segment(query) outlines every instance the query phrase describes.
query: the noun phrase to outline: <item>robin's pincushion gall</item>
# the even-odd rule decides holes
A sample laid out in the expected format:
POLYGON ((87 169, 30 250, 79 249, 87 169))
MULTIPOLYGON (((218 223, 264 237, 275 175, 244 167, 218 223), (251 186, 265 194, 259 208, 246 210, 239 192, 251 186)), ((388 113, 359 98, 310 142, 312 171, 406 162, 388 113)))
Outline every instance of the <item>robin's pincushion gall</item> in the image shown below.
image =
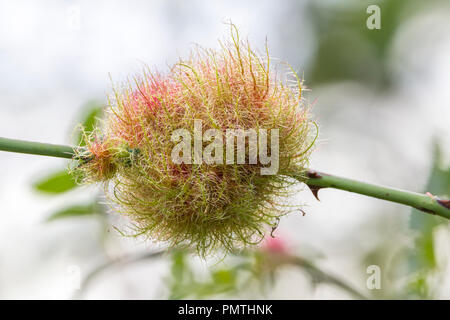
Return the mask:
MULTIPOLYGON (((84 182, 105 182, 107 193, 113 201, 115 210, 128 216, 136 233, 173 246, 189 246, 204 255, 216 248, 232 249, 259 242, 267 231, 276 225, 280 216, 293 208, 283 205, 293 180, 288 177, 295 172, 296 177, 304 170, 316 135, 310 119, 309 110, 301 99, 302 81, 291 71, 281 78, 274 70, 267 52, 264 58, 252 51, 248 41, 240 41, 236 29, 232 25, 231 40, 220 43, 220 50, 196 48, 189 58, 176 63, 167 74, 154 73, 147 69, 121 88, 116 88, 106 110, 106 118, 101 127, 86 137, 86 147, 78 149, 78 159, 83 159, 78 167, 84 182), (173 131, 183 128, 193 133, 195 120, 201 121, 203 132, 213 128, 224 134, 229 129, 278 129, 278 170, 276 174, 263 175, 260 170, 268 165, 259 161, 252 163, 180 163, 173 161, 172 152, 176 144, 171 138, 173 131)), ((249 157, 249 148, 245 148, 245 160, 249 157)), ((202 140, 203 147, 210 143, 202 140)))

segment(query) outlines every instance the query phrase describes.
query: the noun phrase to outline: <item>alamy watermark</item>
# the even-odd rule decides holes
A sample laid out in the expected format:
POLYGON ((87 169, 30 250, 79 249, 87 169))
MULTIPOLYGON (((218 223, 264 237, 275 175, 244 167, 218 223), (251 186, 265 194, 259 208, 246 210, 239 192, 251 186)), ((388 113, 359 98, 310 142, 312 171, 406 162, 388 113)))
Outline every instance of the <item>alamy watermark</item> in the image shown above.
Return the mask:
POLYGON ((366 279, 366 285, 369 290, 372 290, 377 289, 377 290, 381 289, 381 268, 377 265, 371 265, 367 267, 366 272, 366 273, 371 275, 366 279))
POLYGON ((66 268, 65 277, 65 281, 66 289, 70 292, 81 289, 81 268, 77 265, 71 265, 66 268))
POLYGON ((81 28, 81 10, 80 6, 76 5, 71 5, 73 6, 69 6, 66 10, 66 19, 67 27, 72 30, 80 30, 81 28))
POLYGON ((183 128, 175 130, 172 134, 171 139, 174 142, 178 142, 173 149, 171 155, 172 161, 176 164, 194 164, 201 165, 202 163, 209 164, 245 164, 248 159, 248 164, 256 164, 269 165, 266 167, 262 167, 260 171, 262 175, 273 175, 277 174, 279 167, 279 129, 245 129, 228 129, 224 132, 217 129, 207 129, 203 134, 203 127, 202 120, 195 119, 194 122, 193 137, 189 130, 183 128), (270 151, 268 147, 268 138, 270 135, 270 151), (211 142, 203 148, 204 142, 211 142), (192 144, 194 149, 192 153, 192 144))
POLYGON ((370 14, 366 21, 366 25, 369 30, 374 30, 374 29, 378 30, 381 29, 381 10, 379 6, 377 5, 369 5, 367 8, 366 13, 370 14))

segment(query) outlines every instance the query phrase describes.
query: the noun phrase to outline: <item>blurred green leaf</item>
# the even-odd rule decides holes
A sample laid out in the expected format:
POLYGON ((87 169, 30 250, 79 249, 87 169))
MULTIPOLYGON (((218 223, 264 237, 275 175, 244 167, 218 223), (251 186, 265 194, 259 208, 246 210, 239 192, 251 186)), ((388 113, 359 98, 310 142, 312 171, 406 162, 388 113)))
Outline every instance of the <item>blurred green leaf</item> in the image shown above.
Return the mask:
MULTIPOLYGON (((411 230, 417 232, 413 249, 409 252, 408 263, 409 274, 411 278, 407 288, 408 292, 407 294, 414 297, 418 297, 426 299, 432 298, 432 292, 434 292, 430 286, 430 278, 435 272, 439 268, 435 254, 435 243, 434 232, 438 226, 448 223, 444 219, 429 215, 425 215, 413 208, 411 216, 410 225, 411 230)), ((443 170, 441 162, 441 152, 438 144, 435 144, 433 156, 433 166, 427 186, 425 191, 427 191, 434 195, 450 196, 450 167, 443 170)))
POLYGON ((66 171, 68 170, 62 170, 53 173, 37 181, 33 185, 34 189, 40 192, 51 194, 58 194, 66 192, 75 188, 78 186, 73 176, 66 171))
POLYGON ((92 215, 100 213, 99 207, 96 201, 86 205, 74 205, 67 207, 52 214, 45 220, 47 221, 51 221, 58 220, 64 218, 78 217, 83 216, 92 215))
POLYGON ((170 294, 169 299, 181 299, 187 296, 192 293, 191 288, 193 281, 194 283, 193 274, 190 265, 186 262, 187 254, 184 250, 175 250, 172 255, 171 276, 170 294))
POLYGON ((218 270, 214 272, 213 271, 212 277, 215 284, 220 285, 234 285, 236 279, 236 275, 232 270, 222 269, 223 270, 218 270))
MULTIPOLYGON (((85 104, 84 109, 86 110, 81 118, 82 120, 80 121, 84 129, 87 134, 92 132, 96 126, 98 121, 103 115, 103 106, 100 102, 96 101, 91 101, 85 104)), ((85 144, 82 133, 80 132, 77 137, 77 142, 76 140, 77 145, 84 146, 85 144)))

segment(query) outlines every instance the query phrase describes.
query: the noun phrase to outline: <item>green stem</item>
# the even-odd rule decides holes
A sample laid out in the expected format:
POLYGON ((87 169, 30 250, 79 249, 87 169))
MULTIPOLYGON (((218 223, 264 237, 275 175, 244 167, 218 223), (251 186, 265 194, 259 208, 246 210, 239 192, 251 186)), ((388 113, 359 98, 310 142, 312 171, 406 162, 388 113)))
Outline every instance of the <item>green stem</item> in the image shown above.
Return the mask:
POLYGON ((20 153, 29 154, 48 156, 63 158, 71 159, 74 155, 74 151, 72 147, 68 146, 43 143, 24 141, 13 139, 9 139, 0 137, 0 150, 4 151, 20 153))
MULTIPOLYGON (((309 170, 307 173, 308 178, 306 182, 316 196, 319 189, 326 188, 335 188, 397 203, 403 204, 431 214, 437 215, 445 218, 450 219, 450 200, 442 200, 429 194, 423 194, 401 190, 393 188, 371 184, 354 180, 317 172, 309 170)), ((10 139, 0 137, 0 150, 4 151, 40 155, 72 159, 75 153, 73 147, 69 146, 48 144, 10 139)), ((292 176, 300 181, 304 181, 304 176, 292 176)))
MULTIPOLYGON (((450 219, 450 201, 440 199, 428 193, 424 194, 407 191, 368 183, 358 181, 309 170, 307 173, 308 178, 306 183, 317 198, 317 192, 323 188, 333 188, 347 191, 364 195, 397 203, 406 205, 427 213, 440 216, 445 218, 450 219)), ((301 181, 301 177, 294 177, 297 178, 301 181)))

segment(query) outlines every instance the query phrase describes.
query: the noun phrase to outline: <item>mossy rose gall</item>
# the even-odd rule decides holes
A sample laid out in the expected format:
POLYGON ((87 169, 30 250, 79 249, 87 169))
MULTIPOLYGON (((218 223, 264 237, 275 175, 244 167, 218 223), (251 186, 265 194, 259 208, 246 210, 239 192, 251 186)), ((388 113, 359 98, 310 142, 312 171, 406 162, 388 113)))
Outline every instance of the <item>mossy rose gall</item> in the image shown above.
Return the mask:
MULTIPOLYGON (((248 42, 240 40, 236 29, 232 27, 231 40, 220 43, 220 50, 196 48, 188 59, 180 60, 165 75, 147 70, 116 90, 107 108, 107 116, 102 126, 86 138, 86 149, 80 149, 79 157, 91 155, 77 167, 86 182, 104 182, 109 196, 115 204, 114 209, 128 216, 136 234, 167 243, 172 246, 185 246, 197 249, 201 256, 218 247, 229 250, 261 241, 268 230, 290 209, 283 206, 284 198, 290 195, 288 186, 294 182, 289 176, 299 177, 306 166, 316 132, 310 119, 309 108, 301 101, 302 81, 290 71, 283 77, 275 72, 269 56, 261 57, 252 50, 248 42), (182 129, 194 137, 196 121, 201 121, 203 131, 214 129, 216 138, 226 140, 227 130, 267 130, 269 142, 271 133, 277 131, 277 150, 269 143, 265 147, 266 154, 277 157, 277 174, 267 175, 261 174, 261 169, 266 168, 268 162, 259 157, 255 160, 252 148, 246 147, 240 157, 245 161, 187 163, 173 160, 172 153, 177 142, 171 139, 173 132, 182 129)), ((216 148, 212 154, 223 159, 229 157, 224 149, 216 148)), ((192 158, 196 158, 195 147, 187 151, 192 158)), ((200 140, 202 151, 210 142, 200 140)))

